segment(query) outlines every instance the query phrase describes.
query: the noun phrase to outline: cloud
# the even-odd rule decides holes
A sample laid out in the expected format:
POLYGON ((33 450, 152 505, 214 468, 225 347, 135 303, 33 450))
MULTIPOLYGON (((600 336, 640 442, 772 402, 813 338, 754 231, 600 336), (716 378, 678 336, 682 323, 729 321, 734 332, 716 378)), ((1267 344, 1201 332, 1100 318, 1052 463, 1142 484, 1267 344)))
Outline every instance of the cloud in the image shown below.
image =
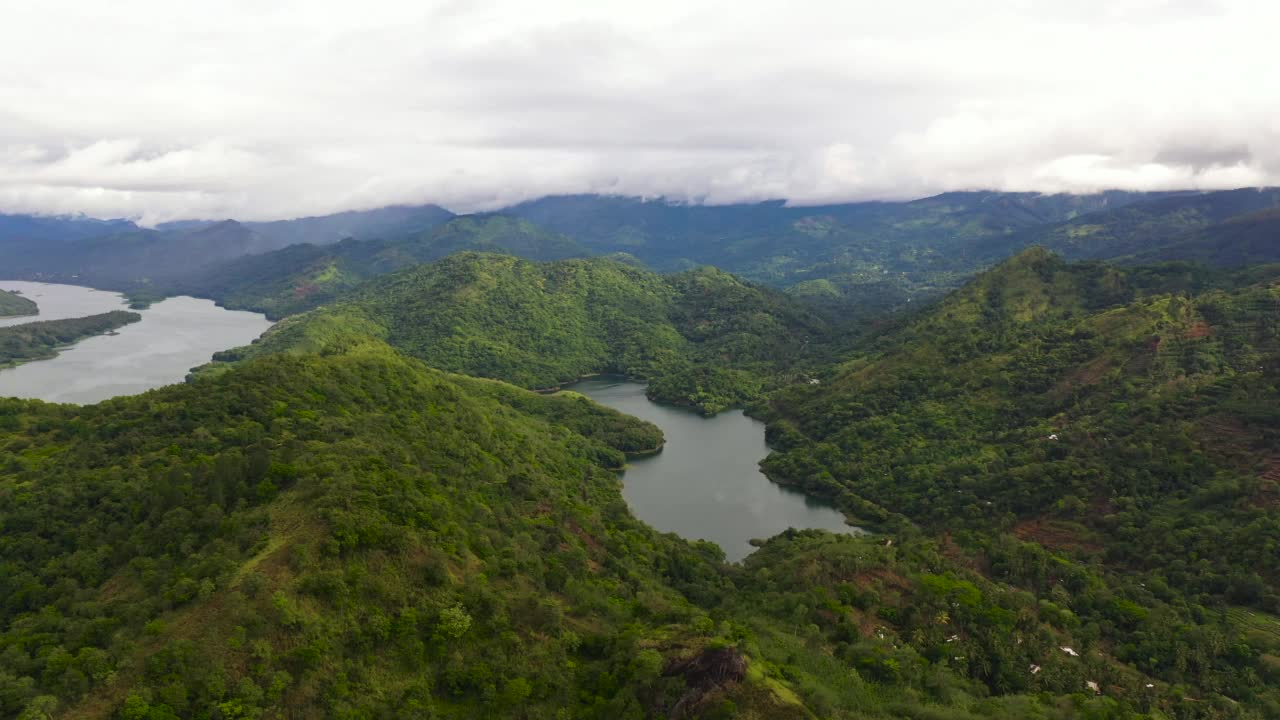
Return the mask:
POLYGON ((1083 0, 1066 4, 1008 0, 961 4, 932 0, 773 3, 657 0, 630 4, 567 0, 446 2, 299 0, 187 3, 129 0, 94 7, 75 0, 21 0, 0 28, 0 211, 76 212, 139 217, 148 222, 185 217, 277 218, 402 202, 436 202, 461 210, 489 208, 548 193, 609 192, 726 202, 781 197, 800 203, 908 197, 952 189, 1087 191, 1105 187, 1155 189, 1280 184, 1280 96, 1271 86, 1271 29, 1280 24, 1280 7, 1252 0, 1083 0))

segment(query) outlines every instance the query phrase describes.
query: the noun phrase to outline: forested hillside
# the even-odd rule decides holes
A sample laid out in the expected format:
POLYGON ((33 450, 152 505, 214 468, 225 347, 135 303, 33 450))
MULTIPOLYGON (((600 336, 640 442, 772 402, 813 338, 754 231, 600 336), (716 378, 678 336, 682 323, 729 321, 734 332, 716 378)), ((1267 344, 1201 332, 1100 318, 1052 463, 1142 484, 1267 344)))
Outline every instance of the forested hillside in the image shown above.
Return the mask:
POLYGON ((285 321, 248 349, 219 354, 223 361, 279 352, 325 352, 372 336, 445 370, 505 380, 528 388, 550 388, 588 374, 610 372, 651 379, 652 395, 712 412, 758 399, 764 390, 799 372, 828 329, 820 319, 779 293, 754 286, 715 269, 700 269, 667 277, 604 259, 536 263, 508 256, 464 253, 369 281, 333 305, 285 321))
MULTIPOLYGON (((1245 189, 1197 194, 1188 194, 1129 204, 1084 215, 1058 223, 1031 228, 1005 237, 995 237, 980 243, 976 249, 979 256, 995 262, 1032 245, 1044 246, 1070 259, 1116 259, 1136 255, 1145 261, 1168 260, 1195 260, 1228 266, 1244 264, 1248 259, 1224 247, 1220 255, 1216 243, 1230 239, 1219 236, 1215 226, 1258 213, 1259 219, 1280 206, 1280 189, 1245 189), (1181 252, 1177 247, 1201 231, 1209 232, 1210 236, 1202 237, 1199 252, 1181 252)), ((1273 250, 1264 260, 1274 260, 1276 256, 1273 250)), ((1277 239, 1272 232, 1271 237, 1274 244, 1277 239)))
POLYGON ((724 565, 716 547, 658 534, 629 515, 613 472, 625 450, 649 449, 660 435, 654 428, 574 396, 541 396, 492 381, 445 375, 369 340, 338 353, 261 358, 191 383, 84 407, 0 400, 0 524, 0 713, 7 717, 139 718, 474 717, 650 718, 1122 718, 1155 707, 1186 717, 1249 717, 1254 701, 1235 709, 1212 699, 1182 701, 1187 686, 1159 684, 1103 655, 1068 656, 1057 645, 1089 637, 1068 612, 949 563, 948 549, 924 540, 840 537, 814 531, 775 537, 742 568, 724 565), (1104 682, 1108 697, 1094 698, 1085 683, 1104 682))
POLYGON ((7 317, 33 315, 38 314, 38 307, 35 302, 19 294, 0 290, 0 317, 7 317))
POLYGON ((1241 267, 1258 264, 1280 263, 1280 208, 1272 208, 1235 217, 1222 223, 1177 236, 1173 240, 1142 250, 1124 261, 1136 263, 1151 263, 1174 260, 1195 262, 1222 267, 1241 267))
POLYGON ((0 328, 0 369, 23 362, 53 357, 61 347, 87 337, 112 331, 127 324, 140 321, 142 317, 137 313, 122 311, 114 311, 106 313, 78 318, 34 322, 0 328))
POLYGON ((1039 249, 1025 252, 974 281, 939 305, 884 333, 867 352, 843 364, 821 388, 790 387, 772 396, 770 437, 780 450, 765 462, 770 477, 843 502, 845 508, 891 532, 949 537, 956 543, 954 561, 983 569, 989 577, 1016 585, 1066 613, 1063 626, 1089 653, 1103 653, 1171 683, 1186 683, 1275 710, 1277 672, 1275 635, 1250 631, 1251 617, 1266 617, 1272 628, 1280 611, 1280 484, 1280 269, 1257 269, 1231 276, 1180 265, 1122 270, 1100 264, 1073 265, 1039 249))
POLYGON ((506 210, 577 239, 596 253, 627 252, 655 268, 671 271, 708 263, 758 282, 795 289, 796 294, 825 302, 845 302, 847 309, 867 316, 945 291, 984 265, 984 258, 973 251, 980 242, 1096 211, 1159 198, 1167 194, 1110 192, 1091 195, 1046 195, 1035 193, 959 192, 908 202, 872 202, 796 208, 777 201, 752 205, 706 206, 607 196, 574 196, 542 198, 506 210))
POLYGON ((243 257, 181 278, 172 284, 172 290, 209 297, 230 308, 260 311, 275 319, 310 309, 331 301, 371 277, 466 250, 505 253, 536 260, 552 260, 585 255, 587 251, 568 238, 544 230, 526 221, 502 215, 463 216, 426 231, 396 240, 347 240, 322 247, 311 244, 293 245, 274 252, 243 257))

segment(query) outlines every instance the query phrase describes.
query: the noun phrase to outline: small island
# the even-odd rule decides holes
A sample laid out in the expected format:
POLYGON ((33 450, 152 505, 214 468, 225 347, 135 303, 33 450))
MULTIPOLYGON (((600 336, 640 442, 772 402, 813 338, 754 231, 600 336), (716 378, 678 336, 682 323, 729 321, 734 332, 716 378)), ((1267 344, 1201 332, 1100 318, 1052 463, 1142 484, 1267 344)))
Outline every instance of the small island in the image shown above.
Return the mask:
POLYGON ((38 307, 36 303, 22 295, 17 291, 0 291, 0 318, 35 315, 38 313, 38 307))
POLYGON ((60 348, 87 337, 110 332, 125 325, 142 320, 138 313, 123 311, 113 311, 106 313, 78 318, 34 322, 8 327, 0 328, 0 368, 5 368, 26 362, 54 357, 60 348))

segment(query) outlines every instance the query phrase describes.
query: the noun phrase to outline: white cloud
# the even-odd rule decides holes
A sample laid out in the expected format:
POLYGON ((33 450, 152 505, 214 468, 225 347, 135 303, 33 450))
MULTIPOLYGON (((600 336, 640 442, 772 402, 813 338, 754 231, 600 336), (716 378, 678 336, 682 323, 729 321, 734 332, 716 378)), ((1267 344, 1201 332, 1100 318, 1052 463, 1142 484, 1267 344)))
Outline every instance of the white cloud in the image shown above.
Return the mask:
POLYGON ((687 197, 716 202, 782 197, 805 203, 910 196, 951 189, 1091 190, 1103 187, 1146 189, 1280 184, 1280 96, 1269 76, 1276 61, 1270 36, 1280 24, 1280 6, 1247 0, 989 0, 972 4, 932 0, 765 3, 692 0, 631 3, 566 0, 446 2, 305 0, 197 2, 141 0, 96 4, 75 0, 9 0, 0 30, 0 210, 138 216, 150 221, 189 216, 271 218, 401 202, 438 202, 459 209, 491 207, 552 192, 610 192, 687 197))

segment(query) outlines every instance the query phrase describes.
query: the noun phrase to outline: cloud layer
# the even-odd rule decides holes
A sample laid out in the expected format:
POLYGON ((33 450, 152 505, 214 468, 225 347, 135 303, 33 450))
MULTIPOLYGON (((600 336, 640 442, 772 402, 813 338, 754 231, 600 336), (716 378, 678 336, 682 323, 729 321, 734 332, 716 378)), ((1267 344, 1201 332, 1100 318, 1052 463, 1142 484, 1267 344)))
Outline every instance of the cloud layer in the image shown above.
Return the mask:
POLYGON ((916 196, 955 188, 1068 191, 1234 187, 1280 183, 1280 93, 1273 80, 1280 7, 1268 0, 1072 0, 764 2, 647 1, 643 3, 509 0, 438 2, 295 0, 225 0, 215 3, 131 0, 95 4, 72 0, 15 0, 0 28, 0 211, 74 212, 157 221, 186 217, 280 218, 405 202, 437 202, 455 209, 489 208, 549 193, 598 192, 667 196, 718 202, 785 197, 799 203, 916 196))

